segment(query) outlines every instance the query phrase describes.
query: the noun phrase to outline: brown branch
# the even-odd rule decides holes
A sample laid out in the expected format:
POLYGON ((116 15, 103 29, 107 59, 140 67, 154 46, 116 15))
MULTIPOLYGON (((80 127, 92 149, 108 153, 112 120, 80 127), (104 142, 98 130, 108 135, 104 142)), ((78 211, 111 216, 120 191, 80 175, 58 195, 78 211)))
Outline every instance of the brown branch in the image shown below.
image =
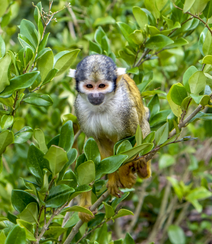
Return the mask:
POLYGON ((144 199, 146 195, 146 191, 145 191, 148 184, 147 185, 148 181, 146 180, 142 182, 142 185, 140 191, 138 195, 139 202, 138 203, 135 211, 134 216, 128 228, 127 227, 127 232, 130 233, 131 233, 136 224, 139 217, 140 213, 143 203, 144 199))
MULTIPOLYGON (((185 13, 190 15, 199 20, 205 25, 210 32, 212 36, 212 31, 206 22, 203 20, 198 16, 191 13, 187 11, 186 13, 185 11, 185 13)), ((179 9, 179 10, 183 11, 183 9, 182 9, 174 4, 173 4, 175 8, 179 9)))
POLYGON ((82 37, 82 33, 81 33, 77 18, 76 17, 71 7, 70 6, 67 8, 72 18, 74 26, 76 27, 77 32, 79 36, 80 39, 82 37))
MULTIPOLYGON (((73 228, 71 232, 64 242, 64 244, 69 244, 73 239, 78 232, 80 227, 82 226, 84 222, 81 220, 78 221, 78 222, 73 228)), ((91 206, 90 210, 93 211, 109 196, 109 191, 106 191, 106 192, 102 194, 100 198, 91 206)))

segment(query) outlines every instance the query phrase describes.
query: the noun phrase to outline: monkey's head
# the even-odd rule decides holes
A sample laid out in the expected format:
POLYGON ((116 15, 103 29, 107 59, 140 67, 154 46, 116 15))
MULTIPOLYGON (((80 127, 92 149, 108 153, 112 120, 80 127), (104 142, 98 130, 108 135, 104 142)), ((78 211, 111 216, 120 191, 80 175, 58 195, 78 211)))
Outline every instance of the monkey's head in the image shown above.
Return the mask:
POLYGON ((107 95, 115 91, 116 87, 116 82, 118 75, 117 68, 115 64, 112 59, 106 56, 102 55, 92 55, 83 59, 77 66, 76 71, 74 75, 76 82, 76 90, 81 94, 93 105, 98 105, 102 104, 105 100, 107 95))

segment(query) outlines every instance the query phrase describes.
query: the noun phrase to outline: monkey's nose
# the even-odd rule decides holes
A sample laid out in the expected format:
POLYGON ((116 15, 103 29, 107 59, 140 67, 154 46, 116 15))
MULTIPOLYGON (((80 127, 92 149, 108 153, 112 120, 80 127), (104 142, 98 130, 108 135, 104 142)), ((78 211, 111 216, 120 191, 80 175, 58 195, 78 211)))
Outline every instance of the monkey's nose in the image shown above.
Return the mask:
POLYGON ((99 105, 103 102, 104 98, 105 95, 102 93, 92 93, 88 94, 88 99, 91 104, 95 105, 99 105))

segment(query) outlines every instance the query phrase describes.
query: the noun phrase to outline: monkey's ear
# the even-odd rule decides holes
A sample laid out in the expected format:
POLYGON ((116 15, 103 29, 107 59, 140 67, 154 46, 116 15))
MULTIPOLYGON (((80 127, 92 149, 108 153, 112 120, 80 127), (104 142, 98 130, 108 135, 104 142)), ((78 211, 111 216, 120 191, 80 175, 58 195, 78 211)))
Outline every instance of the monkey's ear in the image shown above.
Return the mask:
POLYGON ((126 68, 117 68, 117 73, 118 77, 120 75, 126 74, 126 68))
POLYGON ((66 76, 70 77, 75 78, 76 70, 74 69, 70 69, 69 72, 70 73, 66 76))

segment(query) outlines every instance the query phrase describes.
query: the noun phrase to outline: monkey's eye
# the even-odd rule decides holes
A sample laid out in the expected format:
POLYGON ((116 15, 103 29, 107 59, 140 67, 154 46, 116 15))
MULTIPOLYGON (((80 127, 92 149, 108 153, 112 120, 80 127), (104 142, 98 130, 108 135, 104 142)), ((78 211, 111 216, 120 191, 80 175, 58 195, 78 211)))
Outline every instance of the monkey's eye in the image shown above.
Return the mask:
POLYGON ((87 84, 86 87, 90 89, 91 88, 93 88, 93 85, 91 84, 87 84))
POLYGON ((99 88, 104 88, 105 86, 105 84, 101 84, 100 83, 99 88))

